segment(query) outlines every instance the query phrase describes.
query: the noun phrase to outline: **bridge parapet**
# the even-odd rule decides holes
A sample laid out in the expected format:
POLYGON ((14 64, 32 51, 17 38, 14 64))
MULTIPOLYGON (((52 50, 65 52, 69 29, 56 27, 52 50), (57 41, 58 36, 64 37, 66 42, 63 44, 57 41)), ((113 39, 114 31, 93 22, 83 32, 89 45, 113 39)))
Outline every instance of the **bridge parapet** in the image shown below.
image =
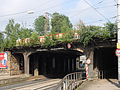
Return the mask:
MULTIPOLYGON (((54 34, 42 36, 39 36, 38 39, 39 43, 44 43, 46 39, 46 37, 49 37, 52 41, 53 37, 58 40, 59 39, 65 38, 63 37, 68 33, 57 33, 59 34, 54 34)), ((21 46, 31 43, 33 40, 30 38, 26 38, 24 39, 20 39, 16 40, 16 46, 21 46)), ((74 34, 70 36, 73 36, 73 40, 79 39, 80 37, 80 35, 76 32, 74 33, 72 33, 74 34)))

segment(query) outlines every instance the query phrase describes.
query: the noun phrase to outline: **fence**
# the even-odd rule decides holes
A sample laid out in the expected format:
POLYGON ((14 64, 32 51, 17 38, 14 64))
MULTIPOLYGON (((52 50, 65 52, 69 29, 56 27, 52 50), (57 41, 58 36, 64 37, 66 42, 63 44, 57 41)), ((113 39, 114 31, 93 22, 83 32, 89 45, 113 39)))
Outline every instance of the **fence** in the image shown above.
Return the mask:
POLYGON ((83 81, 85 78, 85 72, 74 72, 76 73, 71 73, 65 76, 58 85, 55 90, 73 90, 79 86, 83 81))
POLYGON ((117 72, 117 69, 113 69, 111 70, 99 70, 98 73, 98 77, 99 79, 112 78, 116 78, 118 74, 114 72, 117 72))

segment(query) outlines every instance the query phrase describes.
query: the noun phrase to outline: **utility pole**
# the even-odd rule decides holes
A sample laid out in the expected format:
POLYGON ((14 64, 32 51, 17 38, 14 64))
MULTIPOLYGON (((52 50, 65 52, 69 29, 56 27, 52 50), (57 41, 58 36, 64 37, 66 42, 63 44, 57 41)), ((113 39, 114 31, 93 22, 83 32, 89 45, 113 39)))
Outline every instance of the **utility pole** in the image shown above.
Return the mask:
POLYGON ((51 14, 47 12, 45 14, 46 21, 45 22, 45 34, 48 34, 46 33, 51 32, 52 27, 51 24, 51 20, 52 14, 51 14))
POLYGON ((45 24, 44 29, 44 33, 47 34, 49 29, 49 20, 48 13, 45 13, 45 17, 44 15, 45 19, 45 24))
MULTIPOLYGON (((117 15, 118 13, 117 18, 117 29, 118 27, 117 34, 117 48, 120 49, 119 45, 120 47, 120 0, 118 0, 117 5, 117 15)), ((120 85, 120 56, 118 56, 118 81, 120 85)))

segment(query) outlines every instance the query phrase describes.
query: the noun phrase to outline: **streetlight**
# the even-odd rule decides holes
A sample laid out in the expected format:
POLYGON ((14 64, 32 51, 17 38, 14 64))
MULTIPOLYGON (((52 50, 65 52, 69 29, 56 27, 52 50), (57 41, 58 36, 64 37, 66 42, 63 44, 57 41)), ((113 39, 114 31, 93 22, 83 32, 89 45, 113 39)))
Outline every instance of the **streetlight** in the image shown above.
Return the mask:
POLYGON ((33 14, 35 12, 31 10, 26 12, 28 13, 26 14, 33 14))

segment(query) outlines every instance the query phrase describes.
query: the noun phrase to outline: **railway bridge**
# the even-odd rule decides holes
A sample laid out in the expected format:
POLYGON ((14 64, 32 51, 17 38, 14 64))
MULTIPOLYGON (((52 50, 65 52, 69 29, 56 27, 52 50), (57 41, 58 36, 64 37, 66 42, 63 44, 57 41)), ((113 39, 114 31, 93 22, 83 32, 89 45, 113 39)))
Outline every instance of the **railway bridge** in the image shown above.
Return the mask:
POLYGON ((89 43, 88 46, 84 46, 84 45, 78 42, 66 43, 61 43, 55 46, 54 46, 47 48, 39 46, 40 45, 33 46, 27 47, 29 46, 18 46, 10 49, 6 49, 6 50, 11 52, 11 55, 8 55, 8 58, 10 58, 12 62, 13 69, 9 68, 10 70, 10 72, 8 72, 12 75, 19 74, 33 75, 34 76, 43 75, 50 78, 61 78, 65 76, 67 74, 73 72, 80 71, 80 68, 82 64, 86 62, 85 61, 89 60, 90 62, 88 65, 88 78, 117 78, 117 57, 115 56, 116 44, 116 39, 107 39, 105 40, 95 39, 94 42, 89 43), (80 58, 83 56, 84 56, 84 58, 80 58), (13 59, 15 60, 12 61, 12 58, 13 59))

